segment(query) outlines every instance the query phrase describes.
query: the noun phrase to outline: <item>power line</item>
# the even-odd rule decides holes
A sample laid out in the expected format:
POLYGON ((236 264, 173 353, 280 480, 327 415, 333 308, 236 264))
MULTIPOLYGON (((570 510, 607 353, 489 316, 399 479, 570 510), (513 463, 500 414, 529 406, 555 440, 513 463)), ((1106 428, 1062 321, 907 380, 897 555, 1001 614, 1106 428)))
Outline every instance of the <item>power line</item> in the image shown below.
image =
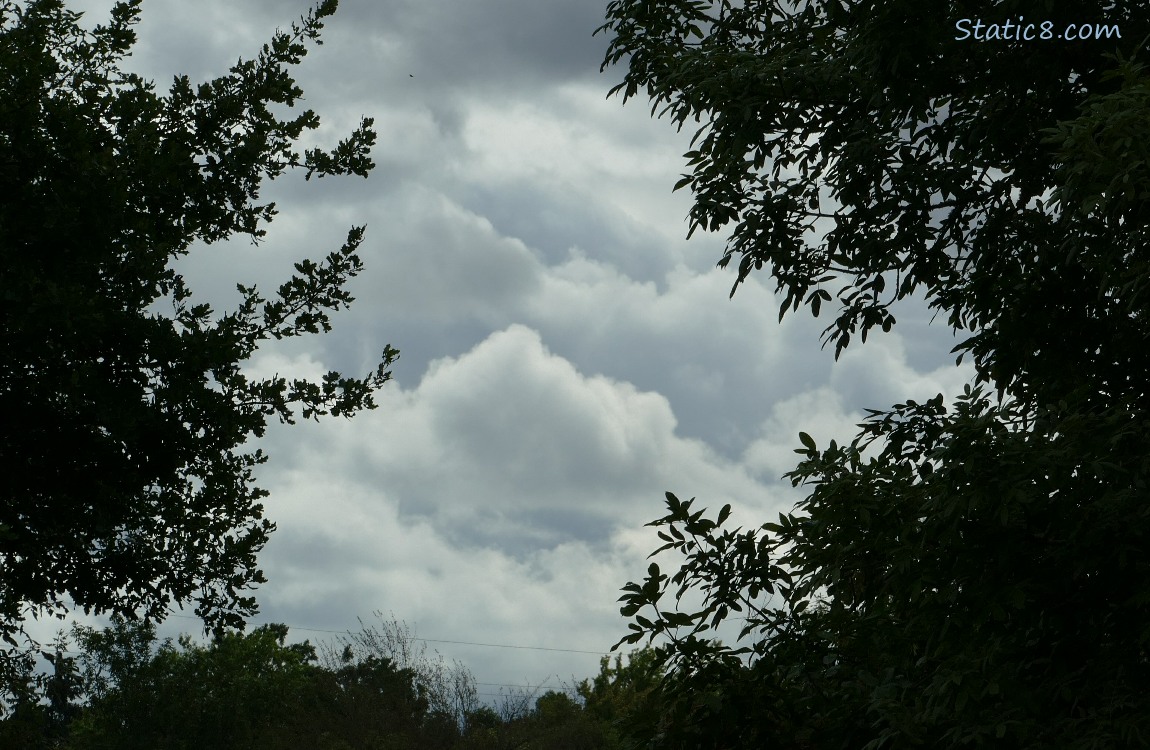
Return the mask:
POLYGON ((530 646, 520 645, 498 644, 459 641, 416 638, 411 639, 435 643, 443 643, 503 648, 560 652, 591 654, 599 656, 610 655, 605 652, 571 649, 530 646))
POLYGON ((538 685, 526 685, 501 683, 475 682, 474 684, 478 685, 502 687, 507 687, 527 689, 537 689, 543 687, 556 687, 545 683, 538 685))
MULTIPOLYGON (((561 648, 520 645, 472 642, 466 641, 423 638, 411 636, 410 640, 432 643, 440 643, 486 647, 557 652, 590 654, 600 656, 610 656, 608 652, 561 648)), ((339 635, 348 634, 348 630, 336 630, 300 627, 284 623, 278 624, 286 624, 289 630, 335 634, 339 635)), ((177 615, 173 613, 168 616, 185 619, 197 620, 200 618, 184 615, 177 615)), ((260 626, 252 623, 246 623, 250 625, 260 626)))

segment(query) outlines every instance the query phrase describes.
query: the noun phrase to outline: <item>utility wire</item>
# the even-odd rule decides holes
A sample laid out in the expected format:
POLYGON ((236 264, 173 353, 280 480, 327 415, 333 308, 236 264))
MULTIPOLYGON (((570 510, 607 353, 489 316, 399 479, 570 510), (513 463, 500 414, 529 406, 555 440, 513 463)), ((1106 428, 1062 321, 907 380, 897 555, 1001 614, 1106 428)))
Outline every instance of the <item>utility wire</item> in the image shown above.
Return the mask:
MULTIPOLYGON (((413 636, 410 640, 432 643, 441 643, 512 649, 591 654, 599 656, 610 656, 607 652, 574 649, 518 645, 472 642, 466 641, 422 638, 413 636)), ((342 635, 350 632, 346 630, 336 630, 300 627, 287 624, 289 630, 308 632, 328 633, 342 635)), ((193 616, 171 614, 168 616, 185 619, 200 620, 193 616)), ((252 623, 246 623, 249 625, 260 626, 252 623)))

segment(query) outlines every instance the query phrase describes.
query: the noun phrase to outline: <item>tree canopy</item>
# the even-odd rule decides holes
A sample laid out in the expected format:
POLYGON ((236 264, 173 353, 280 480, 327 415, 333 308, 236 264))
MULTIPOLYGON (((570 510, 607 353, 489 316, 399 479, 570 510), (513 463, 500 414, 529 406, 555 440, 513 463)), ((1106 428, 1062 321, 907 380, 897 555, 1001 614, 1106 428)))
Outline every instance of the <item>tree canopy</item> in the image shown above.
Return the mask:
POLYGON ((634 619, 628 642, 667 635, 660 659, 676 667, 662 686, 666 727, 649 738, 661 747, 951 747, 978 742, 1018 748, 1140 746, 1150 738, 1150 707, 1142 687, 1150 677, 1150 569, 1142 554, 1150 527, 1145 493, 1150 474, 1150 369, 1145 342, 1150 120, 1150 78, 1142 60, 1150 23, 1135 3, 1046 3, 1040 20, 1030 4, 1011 2, 934 6, 911 2, 732 2, 616 0, 601 30, 613 34, 603 68, 624 63, 623 99, 644 93, 679 126, 700 120, 681 186, 693 190, 692 229, 732 230, 721 266, 738 259, 736 284, 766 267, 783 299, 780 313, 837 302, 838 316, 824 331, 837 354, 876 327, 890 331, 897 301, 919 294, 965 338, 954 351, 972 355, 978 381, 951 405, 937 398, 871 411, 853 441, 823 448, 801 433, 801 464, 785 478, 810 491, 792 512, 752 530, 725 528, 729 507, 713 515, 668 492, 666 516, 654 522, 667 549, 686 556, 670 575, 652 563, 645 580, 625 587, 623 614, 634 619), (957 23, 981 15, 983 23, 1049 21, 1054 32, 1089 21, 1098 38, 979 42, 963 37, 957 23), (732 647, 714 641, 716 627, 739 616, 744 639, 732 647), (757 706, 754 721, 732 720, 746 706, 757 706), (702 596, 702 607, 680 606, 687 594, 702 596))
POLYGON ((248 378, 242 368, 262 342, 330 330, 329 314, 353 302, 344 284, 361 270, 362 226, 350 229, 345 244, 319 261, 303 260, 273 295, 239 283, 242 300, 235 310, 220 314, 195 300, 172 262, 203 244, 243 235, 259 241, 277 208, 259 200, 262 182, 298 168, 311 175, 368 175, 375 136, 370 118, 331 150, 296 151, 294 143, 320 122, 310 109, 285 120, 275 113, 295 109, 302 93, 289 75, 338 3, 326 0, 224 76, 195 86, 186 76, 175 77, 166 95, 120 65, 132 46, 141 0, 117 3, 108 22, 88 32, 60 0, 0 1, 0 385, 0 636, 14 646, 24 618, 68 609, 160 618, 172 604, 191 602, 209 626, 236 625, 256 608, 248 589, 264 580, 255 558, 275 526, 265 516, 251 470, 267 458, 245 442, 264 434, 266 420, 353 414, 374 407, 372 393, 386 382, 397 352, 386 346, 377 369, 361 379, 330 372, 319 381, 248 378))
POLYGON ((153 623, 114 618, 111 626, 100 630, 76 625, 55 641, 54 674, 34 676, 43 686, 44 701, 32 692, 23 693, 0 722, 0 746, 65 750, 102 750, 106 748, 316 748, 320 750, 400 749, 500 750, 529 747, 557 750, 618 750, 626 746, 618 734, 621 722, 640 712, 641 694, 652 682, 649 652, 632 659, 627 667, 603 668, 592 688, 544 692, 503 693, 506 702, 500 711, 479 703, 475 677, 458 662, 448 665, 440 657, 430 658, 406 624, 388 620, 315 647, 309 642, 287 643, 288 627, 276 624, 260 626, 245 634, 224 630, 203 646, 187 636, 159 641, 153 623))
MULTIPOLYGON (((618 0, 609 4, 604 30, 614 34, 604 66, 627 62, 626 76, 612 91, 629 98, 643 92, 679 126, 702 120, 687 161, 692 170, 676 185, 694 190, 691 230, 733 227, 723 265, 738 257, 738 282, 765 265, 784 297, 781 314, 805 304, 817 316, 825 302, 838 301, 841 313, 825 332, 839 354, 853 336, 893 326, 892 303, 920 291, 957 329, 974 333, 960 348, 973 353, 981 377, 1012 393, 1047 399, 1066 390, 1057 374, 1080 369, 1103 394, 1120 389, 1128 368, 1146 366, 1136 321, 1146 267, 1133 254, 1143 234, 1147 167, 1143 134, 1149 94, 1142 64, 1130 58, 1150 31, 1137 3, 1069 2, 1049 8, 1046 17, 1058 29, 1088 20, 1117 29, 1121 38, 1033 43, 977 43, 955 39, 960 10, 898 0, 879 2, 728 2, 618 0), (1108 340, 1101 352, 1094 346, 1103 332, 1108 340), (825 287, 845 281, 835 296, 825 287)), ((1026 15, 1028 3, 981 4, 989 22, 1026 15)))

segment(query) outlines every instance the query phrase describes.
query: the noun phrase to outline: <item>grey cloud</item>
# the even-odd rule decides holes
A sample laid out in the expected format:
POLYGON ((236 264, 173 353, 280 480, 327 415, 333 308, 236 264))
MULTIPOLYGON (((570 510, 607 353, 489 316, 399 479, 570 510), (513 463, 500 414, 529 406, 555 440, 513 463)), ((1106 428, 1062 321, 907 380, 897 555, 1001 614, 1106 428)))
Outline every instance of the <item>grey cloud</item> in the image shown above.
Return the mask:
POLYGON ((489 0, 465 3, 438 3, 413 0, 382 3, 345 3, 339 23, 375 29, 375 48, 387 50, 389 67, 401 67, 415 75, 415 82, 435 88, 479 88, 499 95, 562 81, 596 75, 607 43, 601 36, 592 38, 592 31, 602 23, 603 4, 597 0, 573 0, 542 3, 529 0, 489 0))

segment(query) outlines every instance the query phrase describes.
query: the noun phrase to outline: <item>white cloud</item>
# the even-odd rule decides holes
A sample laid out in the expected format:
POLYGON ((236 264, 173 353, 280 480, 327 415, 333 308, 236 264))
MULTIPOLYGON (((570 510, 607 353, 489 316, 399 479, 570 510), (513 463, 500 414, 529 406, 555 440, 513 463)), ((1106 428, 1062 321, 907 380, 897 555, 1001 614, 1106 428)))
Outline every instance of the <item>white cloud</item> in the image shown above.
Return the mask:
POLYGON ((410 391, 390 387, 379 396, 380 409, 347 422, 334 422, 309 428, 325 436, 293 446, 278 446, 273 452, 285 451, 293 465, 308 464, 308 470, 354 476, 395 498, 404 517, 435 519, 435 528, 458 542, 497 544, 521 553, 576 538, 591 542, 610 529, 646 520, 666 483, 708 481, 712 492, 732 494, 757 490, 737 467, 720 458, 702 442, 676 436, 676 419, 664 396, 638 390, 629 383, 581 374, 570 362, 548 351, 535 331, 519 324, 494 333, 463 356, 434 361, 417 387, 410 391))
POLYGON ((675 415, 665 397, 607 377, 583 375, 568 361, 549 351, 535 331, 515 324, 493 334, 466 354, 433 362, 417 387, 407 390, 391 386, 380 395, 381 409, 352 419, 311 424, 288 431, 274 431, 271 462, 261 473, 273 499, 268 511, 280 526, 263 559, 271 582, 262 597, 270 613, 329 610, 347 619, 402 601, 403 616, 444 628, 466 612, 467 640, 507 641, 510 628, 518 641, 597 643, 608 645, 626 629, 615 604, 622 583, 642 576, 645 556, 659 541, 642 524, 664 513, 662 491, 669 489, 715 509, 730 501, 752 518, 772 503, 770 490, 699 441, 677 436, 675 415))
POLYGON ((803 432, 810 434, 820 448, 824 450, 832 438, 840 444, 849 443, 857 432, 856 424, 861 421, 861 414, 846 411, 841 395, 827 387, 819 387, 778 402, 773 406, 770 417, 763 422, 759 437, 750 443, 744 451, 743 460, 746 467, 768 481, 779 480, 783 474, 794 469, 802 458, 793 451, 800 447, 798 433, 803 432))
MULTIPOLYGON (((831 369, 828 385, 815 387, 774 403, 769 417, 761 423, 758 437, 749 443, 743 453, 743 460, 748 469, 765 479, 775 479, 794 469, 801 458, 794 450, 799 447, 798 434, 801 430, 811 435, 822 450, 833 440, 841 445, 851 442, 859 432, 859 425, 865 418, 864 408, 885 410, 908 399, 924 401, 942 392, 945 403, 949 403, 973 375, 972 367, 941 367, 927 373, 920 372, 908 364, 904 341, 897 333, 873 338, 865 344, 848 347, 831 369)), ((881 446, 874 444, 871 451, 881 446)))
POLYGON ((830 384, 848 403, 854 403, 866 408, 884 409, 908 399, 923 401, 942 393, 947 403, 961 392, 963 385, 971 381, 974 375, 973 366, 968 362, 962 367, 953 367, 953 360, 928 372, 920 372, 908 363, 908 352, 902 336, 885 335, 876 337, 864 344, 846 349, 832 372, 830 384))

